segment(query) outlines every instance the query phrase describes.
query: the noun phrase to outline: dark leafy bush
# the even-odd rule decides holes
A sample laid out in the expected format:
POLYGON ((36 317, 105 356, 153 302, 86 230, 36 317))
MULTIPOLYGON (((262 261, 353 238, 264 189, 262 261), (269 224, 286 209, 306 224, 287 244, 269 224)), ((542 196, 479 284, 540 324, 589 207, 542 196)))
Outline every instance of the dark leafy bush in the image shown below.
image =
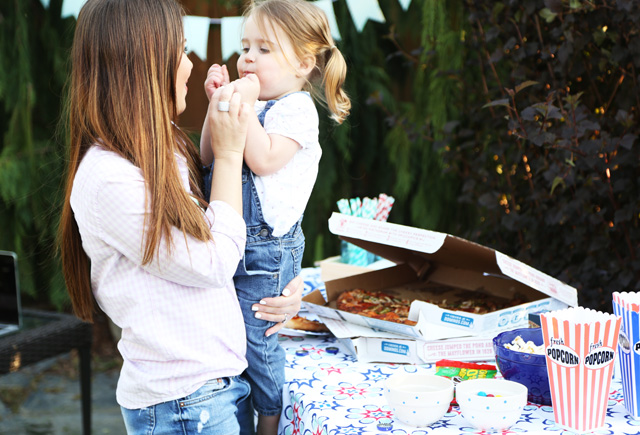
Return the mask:
POLYGON ((639 241, 640 185, 640 148, 637 143, 640 96, 636 66, 640 66, 640 7, 636 1, 467 1, 468 29, 465 46, 467 52, 463 83, 467 84, 460 104, 465 108, 446 139, 436 143, 450 171, 464 182, 459 201, 477 208, 477 224, 470 227, 464 235, 515 257, 578 288, 580 305, 609 311, 612 291, 632 291, 638 288, 640 279, 639 241))

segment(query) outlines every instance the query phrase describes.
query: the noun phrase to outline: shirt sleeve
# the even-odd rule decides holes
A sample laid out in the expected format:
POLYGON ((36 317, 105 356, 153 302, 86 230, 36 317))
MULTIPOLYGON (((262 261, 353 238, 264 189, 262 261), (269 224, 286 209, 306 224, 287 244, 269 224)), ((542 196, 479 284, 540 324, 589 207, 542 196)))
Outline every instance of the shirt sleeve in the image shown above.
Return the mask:
POLYGON ((243 219, 229 204, 215 200, 203 214, 210 227, 213 240, 206 242, 200 241, 173 226, 170 235, 173 245, 169 251, 167 239, 161 239, 158 251, 150 263, 142 265, 145 242, 144 220, 147 213, 145 202, 146 185, 138 168, 132 165, 124 170, 115 171, 105 176, 103 171, 96 175, 105 177, 92 201, 93 216, 100 239, 109 246, 149 273, 184 286, 203 287, 222 287, 232 279, 245 248, 246 231, 243 219))
POLYGON ((313 101, 309 94, 304 92, 298 92, 285 97, 272 106, 266 114, 264 127, 267 134, 277 134, 294 140, 303 148, 313 147, 318 142, 319 130, 319 118, 317 110, 313 101))

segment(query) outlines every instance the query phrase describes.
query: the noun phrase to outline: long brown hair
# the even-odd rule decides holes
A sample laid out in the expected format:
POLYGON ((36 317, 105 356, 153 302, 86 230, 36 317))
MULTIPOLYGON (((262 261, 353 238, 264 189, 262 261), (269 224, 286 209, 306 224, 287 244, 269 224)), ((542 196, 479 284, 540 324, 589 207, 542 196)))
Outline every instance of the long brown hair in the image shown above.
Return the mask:
POLYGON ((278 26, 291 41, 296 56, 301 59, 308 55, 314 56, 316 62, 315 69, 310 75, 305 89, 311 93, 317 101, 324 102, 331 113, 331 118, 338 123, 342 123, 348 115, 351 107, 351 102, 343 87, 346 78, 347 68, 345 59, 333 40, 328 20, 325 13, 311 2, 304 0, 257 0, 250 3, 245 13, 245 18, 252 16, 260 29, 264 34, 266 26, 278 26))
POLYGON ((182 186, 174 153, 180 153, 188 159, 191 189, 204 205, 199 184, 199 159, 197 150, 187 136, 177 128, 176 77, 184 42, 181 6, 174 0, 88 0, 79 14, 71 54, 71 75, 68 90, 67 116, 69 140, 69 156, 65 195, 59 230, 59 240, 64 276, 76 316, 86 321, 92 321, 95 305, 91 289, 89 260, 83 249, 80 234, 70 204, 73 181, 80 163, 87 150, 95 144, 118 154, 140 168, 147 186, 146 203, 150 213, 146 215, 143 263, 149 263, 157 253, 161 243, 166 243, 168 249, 173 248, 170 233, 173 226, 203 242, 213 237, 201 211, 182 186))

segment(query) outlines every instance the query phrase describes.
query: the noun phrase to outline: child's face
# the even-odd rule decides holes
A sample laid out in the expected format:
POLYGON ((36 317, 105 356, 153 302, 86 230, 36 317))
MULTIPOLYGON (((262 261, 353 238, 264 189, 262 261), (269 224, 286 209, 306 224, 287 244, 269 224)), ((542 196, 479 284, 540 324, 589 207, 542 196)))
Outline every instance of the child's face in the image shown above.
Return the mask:
POLYGON ((176 76, 176 104, 177 113, 181 114, 186 108, 187 82, 191 73, 193 65, 183 49, 181 57, 176 76))
POLYGON ((290 40, 280 28, 273 29, 267 26, 267 33, 263 35, 260 31, 252 16, 246 22, 242 41, 243 51, 237 62, 238 73, 240 77, 253 73, 257 75, 260 83, 260 89, 259 100, 278 99, 289 93, 301 90, 305 83, 305 78, 297 72, 296 68, 300 67, 300 62, 295 55, 290 40))

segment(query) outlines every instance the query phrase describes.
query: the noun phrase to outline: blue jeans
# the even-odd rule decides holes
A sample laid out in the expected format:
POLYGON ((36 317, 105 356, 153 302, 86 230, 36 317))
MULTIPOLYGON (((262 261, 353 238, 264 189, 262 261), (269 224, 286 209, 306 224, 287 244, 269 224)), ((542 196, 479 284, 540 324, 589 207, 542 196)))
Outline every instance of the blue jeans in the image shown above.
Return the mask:
POLYGON ((253 410, 249 401, 250 388, 246 381, 240 377, 226 377, 209 381, 194 393, 182 398, 139 409, 129 409, 121 407, 123 418, 128 435, 175 435, 180 434, 225 435, 255 435, 253 410))

